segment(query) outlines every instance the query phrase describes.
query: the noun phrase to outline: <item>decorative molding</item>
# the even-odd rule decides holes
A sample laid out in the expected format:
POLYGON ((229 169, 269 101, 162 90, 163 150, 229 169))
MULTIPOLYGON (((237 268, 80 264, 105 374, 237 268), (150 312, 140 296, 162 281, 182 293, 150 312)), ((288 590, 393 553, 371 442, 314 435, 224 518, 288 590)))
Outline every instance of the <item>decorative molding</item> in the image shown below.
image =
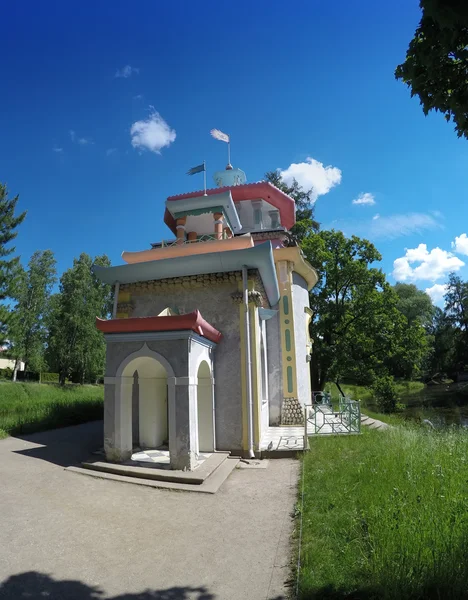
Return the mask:
MULTIPOLYGON (((249 304, 253 304, 258 307, 262 307, 264 299, 259 291, 255 290, 248 290, 248 298, 249 304)), ((237 304, 242 304, 244 299, 244 295, 242 291, 238 291, 231 294, 232 301, 237 304)))
POLYGON ((191 340, 204 347, 213 348, 217 344, 201 336, 190 330, 182 330, 180 331, 154 332, 130 333, 124 333, 104 334, 105 343, 120 342, 135 342, 139 341, 146 342, 165 340, 191 340))
POLYGON ((297 398, 284 398, 281 411, 281 425, 304 425, 304 411, 302 406, 297 398))

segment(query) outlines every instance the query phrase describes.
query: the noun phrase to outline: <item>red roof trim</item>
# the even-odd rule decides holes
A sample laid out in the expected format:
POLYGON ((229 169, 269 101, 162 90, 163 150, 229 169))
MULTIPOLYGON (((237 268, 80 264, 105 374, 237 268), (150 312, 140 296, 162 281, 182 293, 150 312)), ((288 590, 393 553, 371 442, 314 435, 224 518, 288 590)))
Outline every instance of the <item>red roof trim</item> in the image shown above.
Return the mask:
MULTIPOLYGON (((265 181, 252 183, 237 186, 217 188, 211 188, 206 191, 207 195, 212 195, 224 192, 230 190, 234 202, 237 202, 261 198, 268 202, 280 211, 282 225, 288 230, 292 228, 295 223, 295 205, 294 200, 274 185, 265 181)), ((173 201, 202 196, 203 190, 168 197, 166 201, 173 201)), ((164 217, 164 221, 169 228, 176 234, 176 227, 175 220, 166 208, 164 217)))
POLYGON ((198 310, 182 315, 155 317, 142 317, 122 319, 111 319, 107 320, 96 317, 96 328, 104 333, 130 333, 168 331, 191 330, 203 337, 213 342, 217 343, 222 339, 222 334, 205 320, 203 318, 198 310))

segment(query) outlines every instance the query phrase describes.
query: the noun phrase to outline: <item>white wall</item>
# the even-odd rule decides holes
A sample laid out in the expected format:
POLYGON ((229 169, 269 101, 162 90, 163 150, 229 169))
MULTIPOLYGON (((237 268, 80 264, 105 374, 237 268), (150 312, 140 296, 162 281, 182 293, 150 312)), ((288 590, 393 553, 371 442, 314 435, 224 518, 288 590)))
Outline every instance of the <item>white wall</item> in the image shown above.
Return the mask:
POLYGON ((298 274, 293 271, 292 300, 294 315, 294 327, 295 343, 297 378, 297 392, 299 401, 303 404, 310 404, 311 400, 310 368, 310 364, 307 360, 308 352, 307 341, 307 320, 308 316, 304 309, 305 307, 309 307, 309 295, 306 281, 298 274))
MULTIPOLYGON (((15 360, 11 359, 4 358, 0 358, 0 369, 4 369, 9 368, 13 370, 15 366, 15 360)), ((18 370, 20 371, 24 371, 25 367, 25 363, 20 361, 18 370)))

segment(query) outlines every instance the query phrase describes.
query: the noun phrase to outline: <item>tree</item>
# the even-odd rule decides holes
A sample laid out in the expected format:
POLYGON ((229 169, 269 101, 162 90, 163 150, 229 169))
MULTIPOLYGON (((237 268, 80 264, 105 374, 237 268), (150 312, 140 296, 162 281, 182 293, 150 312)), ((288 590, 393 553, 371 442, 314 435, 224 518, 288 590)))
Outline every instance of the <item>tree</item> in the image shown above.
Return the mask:
POLYGON ((395 76, 407 84, 411 91, 411 96, 418 96, 424 112, 426 116, 432 109, 443 113, 447 121, 453 120, 458 136, 468 138, 468 3, 464 0, 421 0, 422 17, 407 51, 406 60, 396 68, 395 76))
POLYGON ((94 325, 96 316, 104 318, 109 316, 112 304, 111 293, 111 286, 104 284, 97 279, 92 270, 94 265, 111 266, 107 256, 98 256, 93 260, 89 255, 82 253, 79 258, 74 260, 73 267, 64 272, 60 280, 60 292, 52 297, 48 340, 47 359, 52 368, 59 372, 62 385, 68 377, 78 383, 96 380, 103 372, 105 352, 104 338, 94 325))
POLYGON ((11 320, 11 313, 6 302, 14 293, 18 278, 19 258, 17 257, 7 259, 14 253, 15 248, 9 244, 16 238, 17 234, 16 228, 20 225, 26 216, 26 211, 16 216, 15 213, 16 207, 19 197, 18 195, 13 198, 8 198, 8 190, 5 184, 0 183, 0 344, 3 344, 7 338, 8 325, 11 320))
POLYGON ((435 309, 430 297, 427 293, 419 289, 413 284, 407 284, 398 282, 393 288, 398 297, 398 301, 397 306, 400 311, 406 318, 410 326, 417 321, 425 327, 429 327, 432 321, 434 315, 435 309))
POLYGON ((21 268, 21 272, 15 296, 17 303, 15 307, 10 338, 12 345, 12 354, 19 362, 20 358, 25 364, 26 370, 41 371, 44 365, 44 349, 46 337, 45 317, 52 288, 56 280, 56 262, 52 251, 35 251, 29 262, 27 271, 21 268))
POLYGON ((327 381, 335 381, 338 385, 341 378, 351 378, 364 385, 371 385, 376 377, 389 374, 411 375, 416 371, 424 346, 424 331, 418 322, 410 326, 405 317, 398 309, 398 296, 387 282, 381 270, 372 265, 381 260, 381 255, 369 241, 354 236, 347 238, 340 232, 332 230, 309 235, 302 241, 302 248, 308 261, 316 268, 320 279, 310 295, 311 308, 314 314, 310 329, 314 345, 312 368, 313 389, 322 389, 327 381))
POLYGON ((294 178, 292 185, 287 185, 283 180, 278 170, 267 172, 265 175, 265 179, 274 185, 293 199, 296 205, 296 223, 291 230, 293 234, 299 241, 303 239, 308 235, 312 233, 316 233, 319 229, 320 225, 314 218, 314 204, 311 198, 313 190, 305 191, 294 178))
POLYGON ((430 333, 432 340, 432 350, 429 359, 428 369, 430 377, 453 376, 457 370, 456 366, 457 362, 457 349, 459 345, 459 333, 452 321, 441 308, 436 306, 432 323, 430 329, 430 333))
POLYGON ((452 272, 449 276, 445 298, 446 303, 445 308, 445 316, 448 323, 452 325, 456 330, 453 360, 453 371, 463 370, 468 364, 468 282, 464 282, 452 272))

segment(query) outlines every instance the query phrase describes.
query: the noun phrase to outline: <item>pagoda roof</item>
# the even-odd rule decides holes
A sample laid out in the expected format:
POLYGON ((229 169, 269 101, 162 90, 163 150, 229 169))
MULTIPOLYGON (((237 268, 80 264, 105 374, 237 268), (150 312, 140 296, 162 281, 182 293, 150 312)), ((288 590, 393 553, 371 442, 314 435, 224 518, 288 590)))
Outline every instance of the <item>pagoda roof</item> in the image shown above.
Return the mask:
POLYGON ((217 343, 221 340, 222 334, 204 319, 199 311, 195 310, 193 312, 181 315, 148 317, 140 317, 121 319, 111 319, 107 320, 96 317, 96 328, 106 334, 125 333, 132 333, 153 332, 190 330, 211 341, 217 343))
POLYGON ((200 254, 140 262, 109 267, 94 266, 93 270, 97 277, 105 283, 112 285, 118 282, 124 284, 204 274, 229 272, 242 270, 243 266, 258 270, 264 286, 270 305, 274 305, 278 303, 280 296, 271 242, 267 241, 250 248, 234 250, 223 252, 214 252, 207 254, 200 254))
MULTIPOLYGON (((282 225, 288 230, 292 228, 295 223, 295 202, 291 197, 269 182, 263 181, 251 183, 229 187, 212 188, 205 191, 208 196, 230 191, 234 203, 249 200, 262 199, 277 208, 280 213, 282 225)), ((202 190, 192 192, 168 197, 166 202, 177 201, 203 196, 204 191, 202 190)), ((164 216, 164 223, 176 234, 176 224, 174 219, 167 207, 164 216)))

